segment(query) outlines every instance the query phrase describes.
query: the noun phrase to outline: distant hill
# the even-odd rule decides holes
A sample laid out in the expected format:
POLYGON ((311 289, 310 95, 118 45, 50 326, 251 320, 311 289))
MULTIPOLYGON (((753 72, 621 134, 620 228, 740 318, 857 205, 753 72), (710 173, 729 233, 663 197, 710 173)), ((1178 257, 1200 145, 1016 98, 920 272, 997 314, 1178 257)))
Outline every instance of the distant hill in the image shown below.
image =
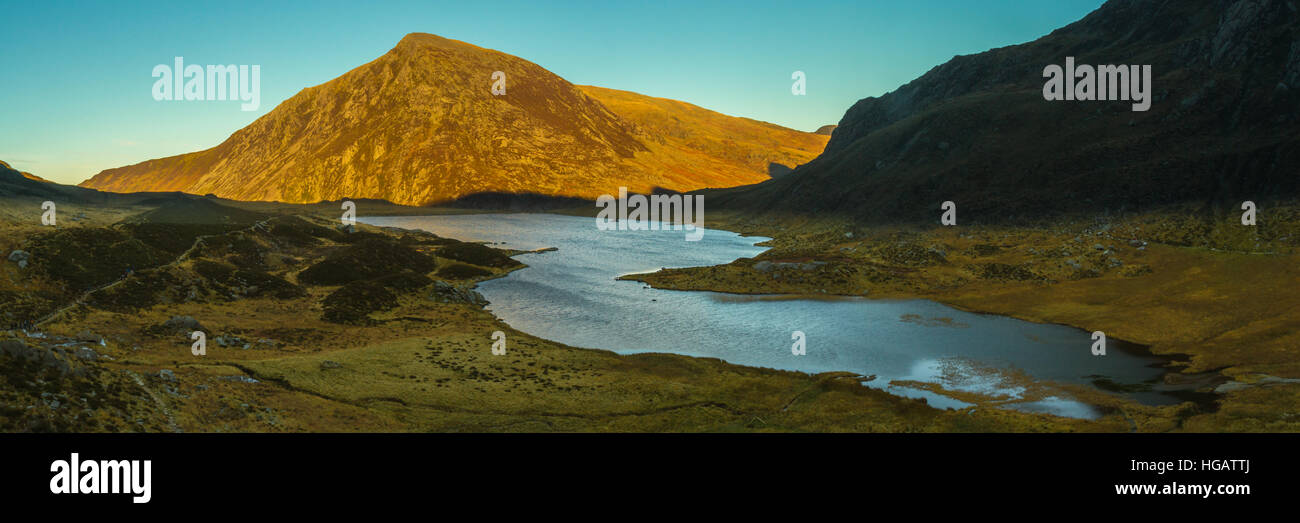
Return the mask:
POLYGON ((0 160, 0 168, 17 172, 24 177, 31 180, 43 182, 50 182, 45 179, 28 172, 18 171, 5 162, 0 160))
MULTIPOLYGON (((174 192, 151 192, 121 193, 107 192, 48 181, 36 176, 14 170, 10 165, 0 160, 0 198, 11 198, 33 200, 48 200, 60 205, 69 203, 91 205, 166 207, 176 203, 181 203, 204 199, 203 197, 174 192)), ((182 210, 165 214, 154 215, 157 219, 169 216, 195 215, 195 211, 204 209, 204 203, 200 202, 182 210)), ((230 215, 239 218, 247 217, 230 215)))
POLYGON ((786 176, 752 186, 710 192, 710 207, 783 212, 838 214, 873 222, 937 222, 942 201, 956 201, 961 219, 980 221, 1018 220, 1067 212, 1105 212, 1187 202, 1215 208, 1235 208, 1243 200, 1289 199, 1300 193, 1300 37, 1296 2, 1256 0, 1111 0, 1085 18, 1032 42, 954 58, 889 94, 860 100, 845 113, 822 155, 786 176), (1150 111, 1134 112, 1129 101, 1045 101, 1043 68, 1063 64, 1068 56, 1078 64, 1152 65, 1153 93, 1150 111))
POLYGON ((832 125, 824 125, 815 130, 814 134, 830 136, 834 131, 837 127, 837 125, 830 124, 832 125))
POLYGON ((67 201, 85 202, 100 201, 100 195, 98 191, 71 186, 62 185, 45 180, 37 176, 15 170, 7 163, 0 161, 0 197, 12 197, 67 201))
POLYGON ((375 198, 416 205, 440 202, 478 193, 517 193, 586 198, 615 193, 621 185, 640 192, 663 188, 681 191, 748 184, 766 180, 769 162, 804 163, 821 152, 827 138, 748 119, 730 117, 687 104, 620 91, 575 86, 535 64, 507 54, 428 34, 412 33, 386 54, 322 85, 307 88, 212 149, 102 171, 81 186, 111 191, 181 191, 244 200, 273 200, 299 203, 346 198, 375 198), (492 94, 494 71, 506 73, 505 95, 492 94))

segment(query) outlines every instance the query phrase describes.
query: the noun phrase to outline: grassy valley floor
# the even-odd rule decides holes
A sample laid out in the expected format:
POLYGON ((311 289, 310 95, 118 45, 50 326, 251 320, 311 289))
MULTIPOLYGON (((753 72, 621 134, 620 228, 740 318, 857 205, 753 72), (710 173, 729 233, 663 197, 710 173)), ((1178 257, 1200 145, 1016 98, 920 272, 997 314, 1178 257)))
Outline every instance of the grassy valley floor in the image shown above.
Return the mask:
POLYGON ((187 199, 157 207, 98 210, 56 229, 7 220, 4 249, 28 252, 27 266, 5 263, 0 279, 9 329, 1 332, 0 429, 7 431, 180 431, 184 432, 337 431, 857 431, 861 432, 1126 431, 1161 417, 1158 409, 1139 408, 1094 422, 980 407, 959 411, 943 410, 862 386, 861 377, 842 372, 818 375, 742 367, 715 360, 664 354, 621 356, 611 352, 568 347, 513 330, 488 313, 473 284, 524 267, 497 250, 426 234, 364 226, 348 234, 303 207, 236 209, 187 199), (192 330, 206 333, 206 356, 191 355, 192 330), (507 354, 492 355, 493 331, 506 333, 507 354))
MULTIPOLYGON (((410 431, 824 431, 901 432, 1295 430, 1299 385, 1287 381, 1300 375, 1288 355, 1295 342, 1294 254, 1250 254, 1120 240, 1117 231, 982 228, 917 231, 862 229, 839 223, 792 219, 757 222, 733 217, 710 225, 773 236, 772 251, 727 265, 634 276, 657 286, 748 293, 845 294, 879 297, 926 297, 964 308, 1105 330, 1110 336, 1150 345, 1157 354, 1188 354, 1187 366, 1171 376, 1223 391, 1218 409, 1192 403, 1163 407, 1143 406, 1092 387, 1041 384, 1019 376, 1027 385, 1065 392, 1100 407, 1105 416, 1092 422, 1002 409, 998 398, 960 396, 975 407, 948 411, 863 386, 863 377, 847 373, 808 374, 738 366, 715 360, 664 354, 628 355, 570 347, 517 332, 487 312, 473 284, 524 268, 502 251, 423 233, 358 225, 355 232, 339 231, 334 206, 245 205, 186 198, 157 207, 69 210, 83 216, 50 229, 12 215, 3 222, 5 253, 21 249, 30 256, 26 268, 7 261, 0 270, 0 297, 11 330, 0 332, 0 429, 7 431, 180 431, 187 432, 410 431), (192 356, 190 331, 206 333, 207 354, 192 356), (492 355, 493 332, 506 334, 507 354, 492 355)), ((391 213, 431 214, 428 209, 388 209, 391 213)), ((903 318, 907 321, 942 322, 941 318, 903 318)))

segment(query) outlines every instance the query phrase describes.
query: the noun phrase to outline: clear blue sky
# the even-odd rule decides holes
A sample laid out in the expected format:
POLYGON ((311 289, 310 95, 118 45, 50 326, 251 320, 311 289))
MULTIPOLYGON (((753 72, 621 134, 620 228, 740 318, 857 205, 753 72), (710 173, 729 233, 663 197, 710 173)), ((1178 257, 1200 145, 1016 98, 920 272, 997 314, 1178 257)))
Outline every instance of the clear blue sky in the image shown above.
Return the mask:
POLYGON ((249 2, 224 0, 200 2, 5 2, 5 27, 0 36, 0 160, 61 183, 77 183, 104 169, 213 147, 306 86, 321 84, 390 50, 406 33, 426 31, 526 58, 576 84, 590 84, 682 100, 724 113, 763 120, 803 130, 837 122, 855 100, 888 92, 954 56, 1032 40, 1092 12, 1103 0, 980 0, 734 1, 593 1, 249 2), (261 106, 256 112, 240 112, 238 102, 158 102, 151 97, 153 66, 170 63, 180 55, 190 64, 256 64, 261 66, 261 106), (790 76, 797 69, 807 74, 807 96, 792 96, 790 76))

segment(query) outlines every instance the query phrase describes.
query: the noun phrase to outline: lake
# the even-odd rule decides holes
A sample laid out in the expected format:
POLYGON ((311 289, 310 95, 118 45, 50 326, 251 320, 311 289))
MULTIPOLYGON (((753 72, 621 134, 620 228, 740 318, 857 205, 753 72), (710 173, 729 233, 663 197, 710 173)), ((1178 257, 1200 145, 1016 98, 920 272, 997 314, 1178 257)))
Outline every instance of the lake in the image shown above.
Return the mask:
MULTIPOLYGON (((480 214, 420 217, 376 217, 359 220, 374 225, 418 229, 461 240, 491 242, 495 247, 528 250, 554 246, 558 250, 518 255, 529 267, 477 286, 490 303, 489 310, 517 330, 572 346, 612 350, 619 353, 661 352, 715 358, 742 365, 809 372, 846 371, 876 377, 865 384, 903 396, 923 398, 936 407, 963 407, 969 404, 918 388, 890 385, 895 380, 935 383, 947 389, 1023 398, 1032 380, 1009 378, 1026 375, 1035 379, 1090 385, 1098 378, 1125 385, 1156 382, 1164 374, 1163 361, 1119 340, 1108 340, 1107 356, 1092 356, 1090 332, 1064 326, 1033 323, 1000 316, 964 312, 929 300, 817 299, 652 289, 640 282, 615 280, 620 275, 654 271, 661 268, 715 265, 763 253, 762 237, 744 237, 728 231, 707 229, 700 241, 684 241, 684 231, 599 231, 593 218, 540 214, 480 214), (803 332, 807 353, 797 356, 791 351, 793 332, 803 332)), ((1099 417, 1095 408, 1056 392, 1030 401, 1008 404, 1009 408, 1081 418, 1099 417)), ((1125 393, 1146 404, 1174 404, 1181 399, 1158 391, 1125 393)))

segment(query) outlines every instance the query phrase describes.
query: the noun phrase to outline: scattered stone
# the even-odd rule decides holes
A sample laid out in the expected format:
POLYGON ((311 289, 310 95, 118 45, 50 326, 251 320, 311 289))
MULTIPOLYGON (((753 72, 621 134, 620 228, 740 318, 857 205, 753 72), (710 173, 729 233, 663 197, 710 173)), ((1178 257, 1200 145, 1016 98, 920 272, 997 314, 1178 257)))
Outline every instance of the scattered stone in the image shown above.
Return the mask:
POLYGON ((320 363, 320 369, 323 370, 342 368, 342 364, 329 360, 325 360, 320 363))
POLYGON ((88 347, 79 347, 76 352, 76 357, 83 360, 90 361, 96 361, 99 357, 98 353, 88 347))
POLYGON ((92 343, 101 343, 103 340, 103 338, 99 336, 88 330, 81 330, 74 338, 75 340, 83 342, 92 343))
POLYGON ((8 255, 8 260, 17 264, 20 269, 25 269, 27 266, 31 257, 30 253, 22 250, 14 250, 8 255))
POLYGON ((255 379, 248 376, 240 375, 235 376, 222 376, 217 379, 219 379, 231 381, 235 381, 243 383, 253 384, 260 383, 260 381, 255 379))
POLYGON ((481 294, 474 290, 464 289, 442 281, 436 281, 433 286, 431 298, 435 301, 442 303, 465 303, 480 306, 484 306, 489 303, 481 294))
POLYGON ((167 369, 163 369, 158 372, 158 377, 164 381, 176 383, 178 379, 173 370, 167 369))
POLYGON ((154 328, 162 334, 173 334, 187 336, 192 332, 197 331, 205 331, 204 327, 195 318, 188 316, 174 316, 154 328))

